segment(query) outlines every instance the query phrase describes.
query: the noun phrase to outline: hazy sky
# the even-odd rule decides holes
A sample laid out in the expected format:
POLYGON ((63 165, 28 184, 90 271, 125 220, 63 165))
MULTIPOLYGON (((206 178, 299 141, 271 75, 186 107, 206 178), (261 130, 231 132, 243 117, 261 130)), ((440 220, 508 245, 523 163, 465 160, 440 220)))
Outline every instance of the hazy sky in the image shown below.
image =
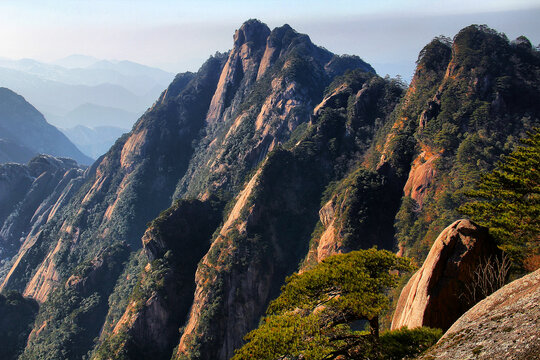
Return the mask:
POLYGON ((83 54, 106 59, 130 60, 163 68, 173 72, 196 70, 207 57, 215 52, 228 50, 232 45, 232 34, 248 18, 257 18, 268 24, 271 28, 287 23, 300 32, 307 33, 315 43, 337 53, 356 54, 372 64, 381 75, 401 73, 407 80, 413 70, 417 54, 425 44, 437 35, 454 36, 459 29, 473 23, 486 24, 506 34, 512 39, 523 34, 535 45, 540 44, 540 0, 372 0, 366 1, 324 0, 251 1, 237 0, 201 0, 197 1, 163 0, 145 1, 138 0, 0 0, 0 58, 32 58, 44 61, 50 61, 74 54, 83 54))

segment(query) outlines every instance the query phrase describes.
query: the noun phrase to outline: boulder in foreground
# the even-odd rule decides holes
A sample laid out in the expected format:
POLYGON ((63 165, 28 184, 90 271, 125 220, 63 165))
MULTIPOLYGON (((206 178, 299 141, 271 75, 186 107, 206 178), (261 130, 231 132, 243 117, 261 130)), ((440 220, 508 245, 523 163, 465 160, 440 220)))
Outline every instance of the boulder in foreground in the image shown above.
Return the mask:
POLYGON ((411 328, 425 326, 447 330, 471 305, 464 295, 467 291, 466 285, 471 283, 473 273, 482 261, 494 256, 499 256, 500 251, 489 235, 487 229, 467 220, 458 220, 442 231, 432 247, 423 265, 411 278, 402 291, 392 321, 391 329, 398 329, 404 326, 411 328))

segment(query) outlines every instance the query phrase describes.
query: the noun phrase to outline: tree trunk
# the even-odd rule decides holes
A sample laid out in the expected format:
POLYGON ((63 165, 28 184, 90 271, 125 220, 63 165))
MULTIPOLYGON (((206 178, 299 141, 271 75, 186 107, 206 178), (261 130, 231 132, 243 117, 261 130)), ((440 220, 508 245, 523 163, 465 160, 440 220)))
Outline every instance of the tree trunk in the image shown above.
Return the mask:
POLYGON ((379 327, 378 316, 376 316, 369 320, 370 328, 371 335, 373 335, 377 340, 379 337, 379 327))

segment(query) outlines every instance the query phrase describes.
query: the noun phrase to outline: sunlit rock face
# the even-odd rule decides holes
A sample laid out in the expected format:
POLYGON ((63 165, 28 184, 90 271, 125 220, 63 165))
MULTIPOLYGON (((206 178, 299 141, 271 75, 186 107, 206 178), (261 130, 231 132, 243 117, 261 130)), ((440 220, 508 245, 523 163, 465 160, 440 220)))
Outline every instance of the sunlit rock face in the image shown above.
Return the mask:
POLYGON ((458 220, 443 231, 433 245, 423 265, 411 278, 402 291, 392 320, 392 329, 398 329, 404 326, 410 328, 425 326, 437 328, 448 329, 457 318, 467 310, 470 305, 465 297, 466 286, 471 283, 476 269, 482 262, 501 254, 493 240, 489 237, 487 229, 479 226, 468 220, 458 220))

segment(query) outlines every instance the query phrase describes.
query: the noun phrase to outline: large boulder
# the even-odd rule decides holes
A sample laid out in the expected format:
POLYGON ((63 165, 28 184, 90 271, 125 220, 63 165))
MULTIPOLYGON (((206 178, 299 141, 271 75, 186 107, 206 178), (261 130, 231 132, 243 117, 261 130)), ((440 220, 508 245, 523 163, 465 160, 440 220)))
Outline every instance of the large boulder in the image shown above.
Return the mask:
POLYGON ((424 355, 422 359, 493 359, 518 360, 540 359, 540 269, 505 286, 477 304, 457 320, 433 348, 424 355))
POLYGON ((488 233, 488 230, 468 220, 458 220, 445 229, 438 237, 434 243, 423 265, 411 278, 402 291, 393 317, 391 329, 397 329, 405 326, 409 328, 427 326, 446 330, 472 305, 465 295, 468 290, 467 285, 471 283, 474 272, 481 262, 500 255, 500 251, 488 233))

